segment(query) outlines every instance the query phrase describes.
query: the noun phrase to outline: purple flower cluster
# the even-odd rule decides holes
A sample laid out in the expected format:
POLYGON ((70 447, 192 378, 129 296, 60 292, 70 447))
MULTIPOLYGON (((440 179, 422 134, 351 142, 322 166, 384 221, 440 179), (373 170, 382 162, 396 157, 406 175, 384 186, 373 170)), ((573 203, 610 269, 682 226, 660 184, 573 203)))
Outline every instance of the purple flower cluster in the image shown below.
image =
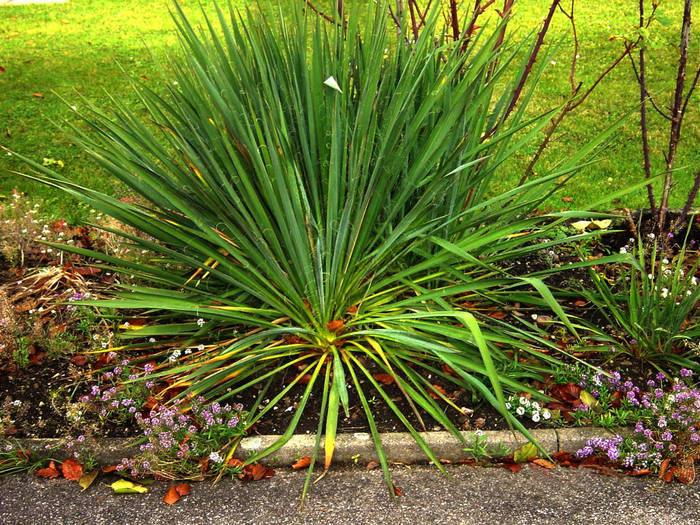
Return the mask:
POLYGON ((140 446, 141 455, 138 461, 132 458, 125 458, 116 468, 121 471, 128 471, 131 476, 137 477, 165 465, 167 469, 182 474, 189 474, 197 471, 200 467, 200 460, 220 451, 234 438, 243 434, 245 418, 242 405, 222 405, 217 401, 207 404, 203 398, 199 397, 190 403, 188 407, 184 407, 182 401, 178 399, 168 406, 160 405, 153 409, 145 417, 140 413, 136 412, 136 420, 141 428, 143 435, 149 440, 140 446))
POLYGON ((657 374, 654 379, 646 382, 647 390, 641 390, 629 381, 622 383, 617 372, 608 377, 597 373, 593 378, 583 378, 580 384, 583 388, 589 388, 591 383, 600 387, 603 392, 610 390, 621 393, 620 410, 628 414, 635 424, 633 434, 624 438, 620 436, 610 439, 597 438, 586 443, 584 447, 577 452, 577 456, 581 458, 597 453, 605 454, 610 460, 620 460, 625 467, 640 469, 644 468, 657 469, 665 458, 673 460, 682 455, 693 455, 700 451, 700 390, 690 387, 685 381, 693 375, 692 371, 681 368, 680 377, 669 382, 663 373, 657 374))
MULTIPOLYGON (((101 418, 107 418, 119 422, 124 422, 136 414, 145 401, 154 385, 153 381, 144 379, 154 370, 153 365, 147 363, 142 370, 138 367, 131 365, 129 360, 124 359, 117 366, 103 374, 102 378, 106 383, 101 386, 93 385, 89 393, 80 397, 79 402, 93 405, 101 418)), ((114 358, 117 354, 110 351, 110 358, 114 358)))

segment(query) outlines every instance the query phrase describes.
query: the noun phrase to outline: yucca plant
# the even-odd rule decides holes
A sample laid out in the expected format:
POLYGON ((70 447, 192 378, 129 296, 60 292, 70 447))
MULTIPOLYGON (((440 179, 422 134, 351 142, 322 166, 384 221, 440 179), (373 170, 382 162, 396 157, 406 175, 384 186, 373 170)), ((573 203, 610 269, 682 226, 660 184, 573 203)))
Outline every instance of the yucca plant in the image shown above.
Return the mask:
POLYGON ((180 348, 197 348, 180 356, 161 352, 162 364, 155 376, 168 376, 173 387, 186 387, 182 395, 201 394, 210 399, 222 399, 261 384, 269 403, 254 412, 248 426, 267 414, 294 387, 304 391, 289 427, 275 444, 249 462, 280 447, 292 436, 312 392, 323 397, 317 436, 317 452, 324 434, 324 473, 332 462, 339 411, 349 412, 349 385, 356 393, 365 414, 390 488, 387 464, 368 398, 370 391, 385 401, 439 469, 441 464, 419 435, 425 414, 468 444, 444 411, 459 409, 425 377, 427 371, 472 391, 499 410, 514 427, 528 433, 504 408, 504 391, 531 391, 521 380, 537 375, 538 367, 519 364, 519 357, 551 344, 535 327, 494 319, 459 304, 500 305, 512 300, 554 310, 563 324, 575 330, 541 279, 509 274, 509 261, 564 240, 538 245, 534 241, 568 217, 530 214, 596 145, 592 144, 539 180, 486 197, 488 185, 498 185, 500 165, 546 124, 546 118, 525 123, 520 109, 486 141, 482 134, 502 118, 505 109, 494 92, 517 50, 493 45, 499 29, 479 33, 479 43, 463 53, 459 42, 441 41, 436 10, 414 45, 388 27, 381 2, 361 26, 359 16, 350 16, 345 27, 306 18, 299 9, 290 17, 221 11, 198 32, 175 3, 174 17, 184 53, 164 70, 175 75, 165 96, 135 82, 148 117, 115 102, 109 115, 93 107, 84 117, 89 131, 73 128, 75 139, 105 170, 142 198, 131 204, 73 183, 34 162, 35 178, 68 191, 144 235, 112 230, 137 247, 156 254, 151 261, 137 262, 72 248, 138 280, 110 301, 90 303, 145 310, 148 324, 123 335, 141 340, 128 347, 134 350, 161 348, 164 337, 180 348), (407 399, 419 424, 414 426, 374 376, 378 372, 389 374, 407 399), (279 392, 267 392, 274 379, 284 373, 295 379, 279 392))

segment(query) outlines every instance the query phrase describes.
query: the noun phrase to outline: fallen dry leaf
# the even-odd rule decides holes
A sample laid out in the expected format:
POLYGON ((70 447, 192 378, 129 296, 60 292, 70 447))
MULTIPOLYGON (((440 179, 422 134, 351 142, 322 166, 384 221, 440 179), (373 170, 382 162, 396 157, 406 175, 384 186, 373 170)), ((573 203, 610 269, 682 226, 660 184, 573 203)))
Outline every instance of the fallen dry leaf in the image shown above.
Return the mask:
POLYGON ((78 366, 83 366, 87 363, 88 359, 86 356, 82 355, 75 355, 71 360, 72 363, 78 366))
POLYGON ((185 496, 190 494, 191 492, 191 488, 189 483, 183 483, 176 486, 175 487, 176 492, 181 496, 185 496))
POLYGON ((366 470, 373 470, 379 467, 380 466, 378 462, 374 461, 370 461, 366 466, 366 470))
POLYGON ((176 489, 176 487, 171 485, 168 491, 164 497, 163 500, 164 503, 171 505, 178 501, 181 497, 178 493, 176 489))
POLYGON ((82 491, 84 491, 93 483, 97 476, 100 470, 95 469, 95 470, 83 474, 79 481, 80 486, 82 487, 82 491))
POLYGON ((69 480, 78 481, 82 478, 83 470, 82 465, 78 462, 72 459, 67 459, 61 466, 61 470, 65 478, 69 480))
POLYGON ((243 463, 240 459, 236 458, 232 458, 228 460, 227 465, 229 467, 235 468, 236 467, 242 467, 243 463))
POLYGON ((537 458, 532 461, 532 463, 533 463, 547 469, 552 469, 556 466, 553 463, 545 459, 537 458))
POLYGON ((565 196, 561 199, 565 202, 572 202, 574 198, 565 196))
POLYGON ((311 461, 311 457, 307 456, 304 456, 292 465, 293 470, 294 469, 299 469, 303 468, 308 467, 311 461))
POLYGON ((55 465, 54 461, 51 461, 49 466, 36 472, 36 476, 42 478, 53 479, 59 477, 60 474, 55 465))
POLYGON ((400 497, 401 495, 402 497, 403 493, 396 485, 392 483, 393 490, 395 495, 400 497))
POLYGON ((36 98, 42 98, 44 97, 42 93, 34 93, 32 96, 36 98))
POLYGON ((344 326, 344 322, 341 320, 334 320, 326 323, 326 325, 327 329, 331 332, 335 332, 342 328, 344 326))
POLYGON ((394 383, 394 377, 389 374, 385 373, 377 373, 372 376, 374 379, 384 384, 385 385, 390 385, 394 383))

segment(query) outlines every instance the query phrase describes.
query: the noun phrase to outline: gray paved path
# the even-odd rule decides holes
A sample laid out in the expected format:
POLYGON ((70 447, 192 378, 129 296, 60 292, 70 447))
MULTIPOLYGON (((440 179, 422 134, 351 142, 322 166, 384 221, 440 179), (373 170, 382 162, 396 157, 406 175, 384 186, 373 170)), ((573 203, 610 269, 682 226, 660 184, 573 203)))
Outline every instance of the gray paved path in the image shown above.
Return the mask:
POLYGON ((271 479, 246 484, 228 480, 212 487, 209 483, 192 484, 192 493, 171 506, 161 503, 168 484, 152 484, 148 495, 114 495, 106 485, 98 482, 82 494, 77 483, 61 480, 46 481, 29 476, 14 476, 0 481, 0 522, 5 525, 60 524, 292 524, 537 524, 689 524, 700 524, 700 485, 666 484, 653 478, 608 477, 586 470, 561 469, 549 471, 527 467, 517 475, 500 468, 487 469, 466 467, 449 467, 452 476, 449 480, 431 467, 396 468, 393 472, 395 483, 405 493, 396 503, 391 501, 379 471, 366 471, 361 468, 333 471, 312 489, 303 512, 297 509, 304 477, 302 473, 282 469, 271 479))

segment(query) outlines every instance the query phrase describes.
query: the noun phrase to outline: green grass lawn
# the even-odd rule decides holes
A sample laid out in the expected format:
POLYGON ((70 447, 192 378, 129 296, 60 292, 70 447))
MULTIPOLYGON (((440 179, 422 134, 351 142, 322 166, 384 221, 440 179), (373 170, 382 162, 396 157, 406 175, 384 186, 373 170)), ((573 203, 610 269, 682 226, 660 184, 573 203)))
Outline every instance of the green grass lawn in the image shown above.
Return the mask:
MULTIPOLYGON (((124 71, 157 87, 162 82, 150 55, 160 58, 177 48, 168 11, 171 4, 165 0, 76 0, 61 4, 0 7, 0 94, 0 144, 35 159, 50 158, 64 161, 63 174, 79 182, 112 192, 112 183, 53 123, 74 120, 70 105, 85 107, 82 96, 103 108, 111 105, 107 92, 131 106, 138 106, 124 71)), ((565 193, 574 200, 564 204, 559 196, 547 203, 554 209, 582 206, 642 179, 641 150, 637 121, 638 90, 628 61, 604 81, 597 91, 561 127, 557 139, 541 161, 543 167, 551 165, 605 129, 618 118, 630 113, 611 146, 599 158, 597 164, 584 168, 565 193)), ((622 41, 614 35, 628 34, 636 18, 636 1, 624 0, 617 2, 580 2, 577 14, 581 44, 578 78, 586 85, 621 51, 622 41)), ((659 45, 650 51, 650 90, 666 105, 675 82, 676 51, 682 6, 681 0, 664 0, 658 10, 665 24, 656 24, 654 33, 659 45)), ((560 104, 568 92, 568 59, 573 44, 565 17, 556 15, 547 46, 559 45, 557 55, 550 60, 532 105, 533 114, 560 104)), ((29 182, 7 171, 25 169, 19 162, 3 153, 0 159, 0 195, 8 195, 14 188, 44 202, 45 212, 71 220, 85 217, 85 209, 60 192, 29 182)), ((700 164, 700 97, 697 93, 688 113, 676 166, 689 168, 678 172, 672 205, 680 206, 691 185, 691 174, 700 164)), ((545 14, 546 3, 541 0, 520 0, 512 29, 523 34, 536 26, 545 14)), ((668 124, 651 111, 651 135, 656 171, 662 167, 668 124)), ((523 167, 536 147, 535 143, 503 172, 505 184, 517 182, 523 167)), ((645 207, 645 191, 639 191, 609 206, 645 207)), ((186 12, 200 20, 197 1, 180 0, 186 12)), ((691 67, 697 67, 700 45, 695 37, 690 51, 691 67)), ((695 20, 700 20, 700 9, 694 9, 695 20)), ((256 3, 234 0, 239 6, 256 3)), ((212 3, 204 2, 208 11, 213 12, 212 3)))

